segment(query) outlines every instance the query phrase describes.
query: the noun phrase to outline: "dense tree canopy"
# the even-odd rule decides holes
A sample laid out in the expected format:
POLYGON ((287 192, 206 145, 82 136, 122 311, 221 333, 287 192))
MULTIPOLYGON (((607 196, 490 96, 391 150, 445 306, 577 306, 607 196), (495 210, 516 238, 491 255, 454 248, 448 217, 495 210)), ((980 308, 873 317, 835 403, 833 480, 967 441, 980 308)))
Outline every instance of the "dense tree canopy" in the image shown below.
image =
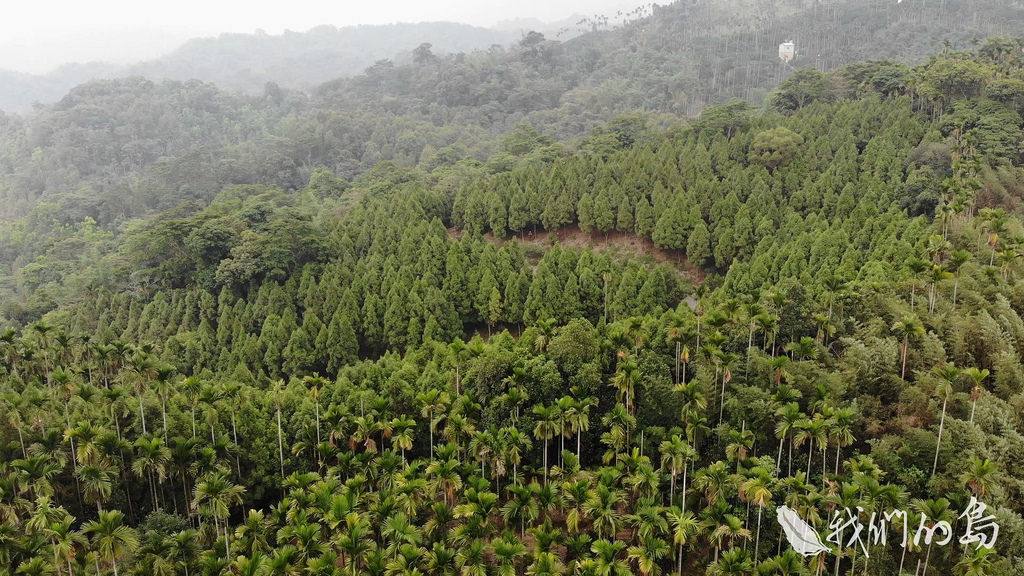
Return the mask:
MULTIPOLYGON (((327 127, 359 119, 305 117, 288 101, 219 108, 229 97, 198 83, 154 85, 142 79, 89 84, 31 121, 2 118, 6 197, 16 199, 0 229, 4 298, 0 348, 0 574, 718 574, 901 573, 914 564, 928 574, 1018 574, 1024 567, 1024 480, 1021 476, 1024 330, 1021 111, 1014 82, 1024 82, 1021 42, 998 38, 969 53, 948 52, 914 68, 879 61, 793 77, 761 112, 732 101, 691 120, 649 112, 619 116, 576 141, 559 141, 548 131, 514 123, 475 158, 439 144, 456 133, 455 122, 424 131, 439 142, 415 141, 416 125, 364 120, 376 132, 359 143, 367 169, 347 172, 321 159, 354 153, 327 127), (786 547, 772 508, 784 503, 825 534, 835 510, 861 508, 860 518, 898 507, 911 511, 905 522, 957 521, 973 496, 986 503, 1003 528, 993 551, 971 545, 847 548, 805 559, 786 547), (149 105, 154 124, 111 140, 101 136, 105 111, 87 105, 98 92, 129 116, 133 105, 149 105), (217 146, 201 148, 157 120, 178 105, 217 146), (265 127, 274 117, 308 139, 304 159, 265 127), (129 191, 107 196, 95 185, 103 180, 129 191)), ((517 56, 529 70, 554 69, 560 46, 527 35, 517 56)), ((370 71, 361 81, 387 82, 402 74, 444 75, 443 60, 421 51, 418 68, 370 71)))

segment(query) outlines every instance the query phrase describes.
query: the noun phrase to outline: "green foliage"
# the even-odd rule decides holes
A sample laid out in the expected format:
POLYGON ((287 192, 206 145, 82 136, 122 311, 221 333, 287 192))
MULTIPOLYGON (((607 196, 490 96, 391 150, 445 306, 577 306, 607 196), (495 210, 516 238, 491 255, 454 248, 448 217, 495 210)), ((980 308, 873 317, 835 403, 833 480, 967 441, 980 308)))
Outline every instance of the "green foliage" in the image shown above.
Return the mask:
POLYGON ((820 71, 813 69, 804 69, 798 71, 780 85, 772 101, 772 105, 781 112, 795 112, 815 102, 821 101, 826 102, 834 100, 834 89, 831 85, 830 77, 820 71))
POLYGON ((750 150, 750 161, 759 162, 771 171, 783 165, 796 155, 804 141, 803 137, 787 128, 782 126, 756 134, 754 138, 750 150))
MULTIPOLYGON (((1024 328, 1021 255, 1019 120, 1011 85, 989 94, 996 75, 1021 78, 1019 53, 996 41, 973 55, 937 58, 913 70, 878 62, 829 75, 803 73, 782 91, 808 90, 784 117, 730 103, 687 127, 635 113, 596 129, 566 155, 539 131, 519 126, 487 163, 462 162, 436 146, 427 162, 382 162, 352 183, 317 170, 296 187, 268 187, 270 164, 251 172, 251 185, 216 186, 209 205, 186 203, 140 220, 113 230, 46 201, 34 206, 30 220, 3 228, 17 293, 32 296, 4 308, 13 328, 0 333, 0 561, 22 573, 286 573, 657 573, 810 573, 811 564, 788 552, 770 557, 781 535, 769 509, 785 502, 823 532, 830 508, 910 508, 954 521, 972 494, 983 499, 1007 527, 1021 526, 1023 482, 1015 468, 1024 445, 1020 422, 1024 328)), ((1020 535, 1003 534, 992 553, 874 548, 869 559, 838 558, 839 569, 879 571, 921 559, 942 574, 984 565, 1007 574, 1020 559, 1020 535)), ((514 57, 531 74, 558 67, 559 45, 532 33, 517 46, 514 57)), ((448 60, 424 47, 410 70, 436 78, 448 60)), ((384 135, 381 141, 400 157, 424 150, 384 135)), ((388 70, 369 71, 379 83, 395 79, 388 70)))

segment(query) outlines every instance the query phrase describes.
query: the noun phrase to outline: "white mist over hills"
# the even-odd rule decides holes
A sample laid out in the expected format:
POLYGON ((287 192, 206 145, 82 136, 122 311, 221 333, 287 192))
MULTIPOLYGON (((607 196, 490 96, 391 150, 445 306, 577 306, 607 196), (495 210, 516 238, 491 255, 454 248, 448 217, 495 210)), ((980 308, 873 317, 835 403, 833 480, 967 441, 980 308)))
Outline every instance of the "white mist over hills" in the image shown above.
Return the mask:
POLYGON ((7 36, 0 38, 0 69, 42 76, 65 64, 99 62, 123 65, 158 57, 171 51, 189 39, 201 34, 200 31, 181 28, 133 28, 55 33, 42 32, 32 37, 7 36))
POLYGON ((54 2, 34 2, 18 3, 5 8, 5 17, 0 23, 0 69, 38 75, 47 74, 63 64, 100 61, 115 64, 128 64, 153 59, 165 54, 191 39, 217 36, 224 33, 278 35, 286 31, 304 32, 322 25, 346 26, 445 21, 510 31, 525 26, 547 28, 546 22, 555 22, 559 28, 579 15, 592 16, 599 13, 612 17, 617 10, 624 12, 635 7, 621 0, 523 0, 480 3, 472 0, 449 0, 426 2, 411 0, 385 0, 369 3, 342 2, 330 4, 309 0, 296 0, 288 3, 182 0, 171 5, 115 0, 92 2, 74 2, 61 0, 54 2))
POLYGON ((456 0, 423 3, 410 0, 387 0, 358 4, 341 3, 327 8, 320 2, 301 0, 271 6, 260 3, 180 1, 172 7, 119 0, 103 0, 93 3, 24 3, 10 7, 0 25, 0 111, 26 113, 36 104, 56 102, 74 86, 93 79, 140 75, 153 79, 212 81, 224 89, 253 93, 269 82, 303 90, 336 78, 357 74, 379 59, 401 57, 423 42, 431 43, 435 53, 466 52, 514 42, 533 29, 553 39, 566 41, 586 30, 585 19, 603 16, 613 24, 636 8, 620 0, 565 0, 546 2, 537 0, 505 1, 483 5, 476 1, 456 0))

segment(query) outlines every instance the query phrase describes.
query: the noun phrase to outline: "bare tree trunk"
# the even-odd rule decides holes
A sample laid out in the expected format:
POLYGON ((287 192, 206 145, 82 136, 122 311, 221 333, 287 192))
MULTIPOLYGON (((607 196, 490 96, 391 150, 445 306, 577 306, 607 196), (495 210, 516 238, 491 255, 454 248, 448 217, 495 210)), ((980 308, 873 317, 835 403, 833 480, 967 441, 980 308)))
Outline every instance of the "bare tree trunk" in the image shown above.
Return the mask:
POLYGON ((680 383, 680 368, 681 342, 676 341, 675 350, 675 382, 676 384, 680 383))
POLYGON ((839 474, 840 452, 841 448, 841 444, 837 441, 836 455, 835 468, 834 474, 837 475, 839 474))
POLYGON ((688 462, 684 460, 684 465, 682 481, 682 485, 681 494, 682 498, 681 505, 681 512, 685 514, 686 508, 686 496, 687 474, 688 462))
POLYGON ((780 438, 779 450, 778 451, 777 462, 776 473, 780 473, 781 463, 781 458, 785 439, 785 435, 780 438))
POLYGON ((933 464, 932 477, 934 477, 937 469, 937 463, 938 461, 942 435, 944 427, 944 421, 948 398, 948 393, 944 398, 940 422, 940 426, 937 439, 936 448, 933 464))
POLYGON ((901 373, 901 379, 905 379, 906 363, 907 359, 908 345, 908 337, 905 337, 902 347, 902 355, 901 366, 902 364, 901 373))
POLYGON ((758 561, 759 555, 759 541, 761 528, 762 506, 758 505, 758 511, 757 518, 758 520, 756 534, 755 545, 754 564, 756 565, 758 561))
POLYGON ((143 404, 142 394, 140 392, 138 395, 140 414, 141 422, 144 436, 147 433, 146 426, 145 416, 143 404))

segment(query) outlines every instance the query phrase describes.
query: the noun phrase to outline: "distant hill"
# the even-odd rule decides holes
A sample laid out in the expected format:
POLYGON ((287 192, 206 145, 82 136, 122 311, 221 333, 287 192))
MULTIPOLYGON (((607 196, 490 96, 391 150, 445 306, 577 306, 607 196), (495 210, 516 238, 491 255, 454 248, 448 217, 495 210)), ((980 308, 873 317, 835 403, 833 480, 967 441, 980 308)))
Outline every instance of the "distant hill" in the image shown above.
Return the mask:
POLYGON ((111 78, 122 72, 124 68, 118 65, 102 63, 89 63, 85 64, 68 64, 60 67, 49 73, 38 75, 0 69, 0 110, 18 113, 30 111, 34 103, 52 103, 59 99, 73 87, 93 79, 111 78))
POLYGON ((60 99, 73 87, 93 79, 104 79, 119 76, 143 76, 156 80, 201 80, 215 83, 223 89, 252 93, 261 93, 268 81, 288 88, 307 89, 329 80, 358 74, 378 60, 395 58, 411 60, 411 51, 423 43, 429 43, 434 54, 447 54, 486 49, 495 44, 503 45, 518 39, 523 33, 515 28, 499 30, 446 22, 343 27, 321 26, 305 32, 287 31, 280 35, 256 34, 223 34, 215 38, 199 38, 191 40, 172 52, 159 58, 126 66, 104 63, 68 64, 46 74, 30 74, 0 69, 0 110, 17 113, 30 111, 34 103, 53 103, 60 99))
POLYGON ((610 92, 624 92, 616 85, 624 79, 631 80, 626 86, 639 107, 656 108, 694 115, 709 104, 737 97, 761 104, 767 92, 799 68, 831 70, 857 62, 888 59, 915 65, 942 51, 970 49, 986 38, 999 35, 1018 36, 1024 31, 1024 2, 1001 0, 791 0, 730 0, 726 1, 682 0, 663 6, 655 6, 653 16, 592 34, 587 34, 565 43, 566 59, 587 63, 587 76, 580 87, 603 98, 610 92), (788 40, 796 42, 797 58, 790 64, 783 64, 778 57, 779 44, 788 40))
MULTIPOLYGON (((104 64, 68 65, 42 77, 0 71, 0 111, 27 112, 34 102, 55 103, 72 87, 95 77, 142 76, 155 80, 203 80, 226 90, 261 95, 268 82, 307 92, 326 82, 335 93, 338 79, 351 78, 355 86, 363 81, 356 77, 382 59, 399 66, 412 63, 412 49, 429 42, 433 55, 471 53, 522 41, 532 31, 540 32, 546 40, 542 76, 560 86, 551 86, 550 99, 567 94, 577 103, 590 99, 587 115, 598 109, 653 108, 694 115, 710 103, 738 97, 759 104, 767 93, 796 69, 813 67, 825 71, 856 62, 881 58, 916 64, 943 50, 968 50, 977 42, 995 35, 1019 35, 1024 28, 1024 2, 1017 0, 778 0, 768 3, 758 0, 682 0, 662 6, 650 5, 625 14, 575 16, 552 24, 529 19, 500 22, 493 30, 448 22, 345 27, 321 26, 305 32, 231 34, 191 40, 166 56, 124 67, 104 64), (777 46, 788 39, 797 43, 797 59, 787 66, 779 62, 777 46)), ((504 57, 485 59, 487 67, 514 67, 520 51, 514 49, 504 57)), ((431 83, 408 85, 417 100, 440 87, 435 78, 431 83)), ((495 75, 474 67, 453 78, 462 84, 474 75, 493 80, 495 75)), ((501 92, 511 86, 506 82, 495 88, 501 92)))
POLYGON ((358 74, 378 60, 394 57, 403 53, 411 60, 411 51, 423 43, 429 43, 433 52, 441 54, 465 52, 488 48, 495 44, 505 44, 519 38, 515 31, 501 31, 447 22, 427 23, 345 27, 321 26, 303 33, 287 31, 280 35, 257 34, 223 34, 216 38, 193 39, 164 57, 130 67, 128 72, 156 79, 201 80, 214 82, 223 88, 251 93, 262 91, 266 83, 271 81, 290 88, 310 88, 330 79, 358 74))
MULTIPOLYGON (((486 160, 498 150, 501 138, 523 122, 558 140, 573 140, 619 114, 639 110, 694 116, 710 105, 739 97, 760 106, 773 89, 800 68, 830 69, 860 61, 890 59, 917 64, 934 54, 972 48, 974 40, 1024 31, 1024 3, 1001 0, 830 0, 779 0, 770 5, 758 0, 681 0, 615 24, 601 17, 584 18, 574 26, 592 30, 565 42, 538 33, 502 32, 444 23, 346 28, 320 27, 305 33, 234 35, 190 42, 171 55, 116 73, 134 76, 84 84, 30 118, 0 118, 0 218, 28 215, 40 200, 58 202, 75 223, 85 214, 106 225, 176 204, 184 198, 207 202, 226 184, 251 181, 295 190, 305 185, 314 169, 324 167, 349 180, 388 160, 402 166, 486 160), (790 38, 797 43, 797 59, 789 65, 779 62, 778 44, 790 38), (492 43, 517 38, 503 48, 490 49, 492 43), (432 48, 412 53, 424 42, 432 48), (324 81, 313 89, 294 90, 324 81)), ((54 96, 68 78, 110 75, 111 68, 71 66, 38 81, 54 96)), ((17 75, 0 88, 25 103, 41 100, 42 88, 17 75)))
MULTIPOLYGON (((681 0, 617 25, 598 17, 579 23, 591 31, 564 42, 531 32, 502 48, 490 48, 491 33, 468 27, 437 25, 315 30, 305 34, 234 36, 192 43, 173 55, 131 70, 136 75, 86 82, 30 116, 0 115, 0 269, 19 270, 16 259, 50 251, 43 235, 25 235, 20 230, 44 227, 68 231, 87 221, 112 234, 136 219, 180 206, 187 213, 207 204, 230 185, 255 184, 291 191, 304 189, 315 176, 335 188, 380 171, 401 182, 406 170, 451 171, 443 177, 452 187, 473 170, 507 171, 522 160, 514 150, 537 150, 538 162, 561 154, 554 141, 583 146, 598 157, 633 137, 645 123, 668 125, 735 97, 762 106, 773 89, 793 78, 810 93, 826 88, 837 98, 852 97, 876 80, 894 94, 906 90, 924 69, 877 62, 848 75, 830 77, 828 85, 811 68, 830 69, 858 61, 891 59, 919 64, 931 55, 944 62, 964 58, 962 51, 995 34, 1014 34, 1024 29, 1024 3, 999 0, 904 0, 900 3, 876 0, 778 0, 770 5, 760 0, 681 0), (304 56, 316 48, 337 56, 345 46, 401 52, 401 57, 373 60, 364 72, 328 81, 311 90, 294 90, 288 85, 336 75, 336 71, 311 72, 328 57, 304 56), (791 39, 797 44, 797 60, 785 65, 778 58, 778 43, 791 39), (215 80, 153 80, 143 75, 205 76, 215 80), (489 48, 452 54, 469 37, 489 48), (432 28, 468 31, 439 38, 425 33, 432 28), (361 38, 387 38, 377 44, 361 38), (256 94, 238 91, 248 85, 256 94)), ((1015 82, 1002 83, 999 98, 1024 100, 1015 82)), ((1021 139, 1012 130, 1002 135, 999 146, 1016 149, 1021 139)), ((1013 40, 1007 57, 1020 54, 1020 44, 1013 40)), ((6 290, 0 273, 0 302, 6 290)), ((1020 121, 998 120, 1008 128, 1020 121)))

